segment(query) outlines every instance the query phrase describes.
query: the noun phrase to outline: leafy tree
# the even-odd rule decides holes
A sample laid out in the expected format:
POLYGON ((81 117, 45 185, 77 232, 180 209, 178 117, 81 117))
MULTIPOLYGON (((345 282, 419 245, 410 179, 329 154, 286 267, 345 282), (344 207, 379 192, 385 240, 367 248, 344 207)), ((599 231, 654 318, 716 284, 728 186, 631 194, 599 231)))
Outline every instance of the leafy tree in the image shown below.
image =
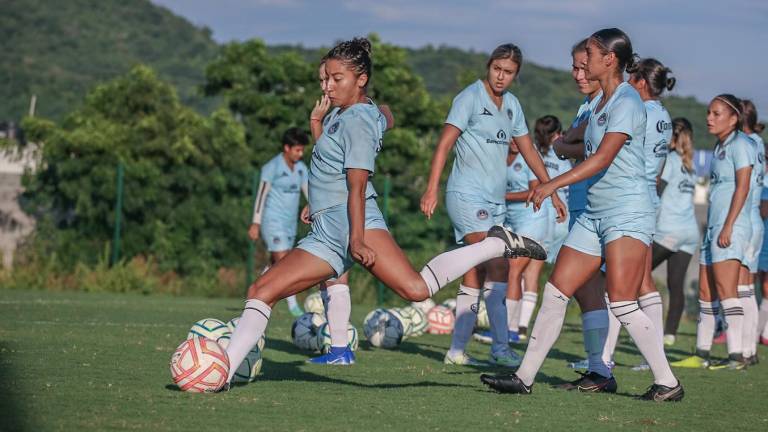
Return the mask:
POLYGON ((141 254, 156 256, 162 268, 187 273, 204 270, 225 263, 240 262, 247 243, 242 229, 248 216, 249 177, 251 152, 245 144, 243 129, 226 109, 217 111, 208 119, 181 105, 174 89, 170 84, 160 81, 151 69, 139 65, 124 76, 95 88, 87 97, 84 105, 70 114, 60 125, 38 118, 27 118, 23 124, 30 140, 43 143, 42 163, 38 172, 25 178, 27 207, 46 221, 42 226, 51 226, 51 249, 70 264, 80 261, 94 262, 110 241, 114 227, 114 206, 116 195, 116 166, 121 162, 125 167, 123 256, 130 257, 141 254))

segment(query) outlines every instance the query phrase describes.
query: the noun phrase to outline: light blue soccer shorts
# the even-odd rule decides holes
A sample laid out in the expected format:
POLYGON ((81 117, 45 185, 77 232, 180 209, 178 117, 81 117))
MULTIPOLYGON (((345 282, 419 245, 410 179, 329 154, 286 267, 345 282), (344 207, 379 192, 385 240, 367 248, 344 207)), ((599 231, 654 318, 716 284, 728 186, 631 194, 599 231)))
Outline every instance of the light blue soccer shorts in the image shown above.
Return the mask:
POLYGON ((764 229, 762 220, 758 216, 758 220, 752 220, 752 231, 750 239, 750 244, 746 253, 747 265, 750 273, 757 273, 759 265, 760 257, 764 239, 764 229))
POLYGON ((288 231, 284 228, 267 223, 267 224, 262 223, 260 233, 266 247, 269 252, 277 252, 288 251, 294 247, 296 234, 288 231))
POLYGON ((761 271, 765 271, 768 272, 768 219, 763 221, 763 241, 759 257, 758 269, 761 271))
MULTIPOLYGON (((536 241, 543 246, 548 251, 551 236, 549 218, 549 214, 532 216, 530 209, 524 209, 520 211, 508 210, 505 214, 504 225, 515 233, 529 238, 536 241)), ((544 208, 539 211, 548 212, 548 209, 544 208)))
POLYGON ((594 256, 604 256, 605 245, 622 237, 630 237, 641 241, 647 245, 651 244, 655 221, 655 216, 653 212, 646 213, 628 213, 620 215, 600 218, 593 218, 584 213, 579 216, 565 241, 564 245, 580 252, 594 256))
POLYGON ((493 225, 502 225, 504 222, 506 210, 505 204, 494 203, 486 201, 476 196, 457 192, 446 192, 446 206, 448 214, 454 228, 455 238, 457 243, 462 243, 465 236, 472 233, 483 232, 487 232, 493 225))
POLYGON ((556 261, 559 251, 564 243, 570 231, 572 214, 571 216, 570 212, 567 218, 563 223, 558 223, 556 220, 556 215, 552 215, 550 222, 550 233, 551 231, 548 253, 547 262, 552 264, 556 261))
POLYGON ((736 260, 741 262, 742 264, 747 265, 747 253, 750 245, 751 227, 734 226, 731 238, 731 245, 727 248, 721 248, 717 243, 717 238, 722 230, 722 226, 708 226, 704 234, 700 250, 700 264, 707 265, 728 260, 736 260))
MULTIPOLYGON (((311 229, 307 236, 301 240, 297 246, 325 261, 332 267, 337 277, 341 275, 352 267, 354 262, 349 253, 349 221, 346 203, 323 210, 312 215, 311 229)), ((365 229, 377 229, 388 230, 387 226, 374 198, 368 198, 365 204, 365 229)))

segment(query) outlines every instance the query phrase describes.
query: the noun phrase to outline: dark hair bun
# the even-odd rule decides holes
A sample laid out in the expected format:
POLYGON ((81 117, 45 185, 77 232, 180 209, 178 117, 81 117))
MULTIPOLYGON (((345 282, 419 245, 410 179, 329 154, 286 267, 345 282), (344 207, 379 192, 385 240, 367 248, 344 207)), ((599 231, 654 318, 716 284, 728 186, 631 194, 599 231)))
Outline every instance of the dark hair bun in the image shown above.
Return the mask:
POLYGON ((367 53, 370 56, 372 52, 372 46, 370 41, 366 38, 362 37, 363 38, 353 38, 350 42, 351 46, 356 48, 361 49, 367 53))
MULTIPOLYGON (((666 81, 666 89, 667 91, 671 91, 674 87, 676 83, 676 78, 674 77, 668 77, 666 81)), ((672 72, 668 69, 667 68, 667 73, 671 73, 672 72)))
POLYGON ((632 74, 638 71, 639 69, 639 64, 640 58, 636 53, 632 53, 631 57, 628 60, 626 64, 625 69, 627 73, 632 74))

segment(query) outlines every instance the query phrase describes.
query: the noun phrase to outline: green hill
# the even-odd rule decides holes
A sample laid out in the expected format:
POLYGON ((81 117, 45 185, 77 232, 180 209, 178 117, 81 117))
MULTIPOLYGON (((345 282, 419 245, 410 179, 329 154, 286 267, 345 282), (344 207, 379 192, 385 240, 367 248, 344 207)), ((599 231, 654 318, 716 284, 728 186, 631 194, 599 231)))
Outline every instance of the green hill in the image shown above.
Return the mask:
MULTIPOLYGON (((38 114, 49 118, 60 119, 80 103, 89 88, 98 83, 125 73, 137 63, 144 63, 158 71, 160 77, 169 81, 177 88, 183 102, 202 112, 208 112, 217 101, 201 96, 199 88, 204 82, 204 68, 218 53, 218 45, 214 42, 208 29, 196 27, 185 19, 146 0, 69 0, 64 2, 49 0, 6 0, 0 19, 0 28, 4 28, 4 36, 0 42, 3 58, 0 64, 0 97, 4 102, 0 107, 0 120, 19 120, 27 111, 31 94, 38 97, 38 114)), ((457 48, 428 46, 417 49, 407 49, 408 60, 414 71, 422 77, 429 92, 447 108, 451 98, 464 86, 483 74, 487 53, 462 50, 457 48)), ((568 72, 526 63, 512 91, 519 97, 531 125, 538 116, 553 114, 568 124, 582 98, 575 91, 568 72)), ((698 147, 708 147, 710 140, 704 127, 705 106, 692 98, 669 97, 664 101, 673 116, 686 116, 695 126, 698 147)), ((315 62, 324 50, 320 48, 311 49, 295 46, 272 46, 271 52, 297 51, 310 62, 315 62)))

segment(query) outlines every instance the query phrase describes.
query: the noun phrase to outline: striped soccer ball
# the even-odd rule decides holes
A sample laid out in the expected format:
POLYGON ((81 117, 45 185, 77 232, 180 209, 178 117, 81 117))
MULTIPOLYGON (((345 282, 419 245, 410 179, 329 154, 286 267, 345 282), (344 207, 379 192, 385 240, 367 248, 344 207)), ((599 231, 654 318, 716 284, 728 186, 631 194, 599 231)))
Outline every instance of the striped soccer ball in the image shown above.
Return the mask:
POLYGON ((227 324, 215 318, 208 318, 197 321, 193 324, 187 336, 187 340, 195 337, 200 337, 216 341, 222 336, 231 332, 227 324))
POLYGON ((182 391, 191 392, 213 392, 222 388, 226 383, 229 372, 229 362, 226 351, 213 340, 195 336, 182 342, 171 357, 170 366, 171 375, 174 382, 182 391))
POLYGON ((317 334, 321 326, 326 323, 325 317, 319 314, 307 312, 295 320, 291 329, 291 334, 293 342, 300 349, 312 351, 319 351, 317 334))
MULTIPOLYGON (((330 331, 328 323, 324 323, 318 330, 317 335, 317 346, 322 353, 326 353, 330 350, 331 344, 331 340, 330 331)), ((348 342, 348 347, 353 351, 357 350, 359 343, 357 329, 349 322, 347 326, 348 342)))
POLYGON ((438 305, 428 312, 427 317, 428 325, 427 332, 431 334, 450 334, 453 330, 455 322, 454 313, 448 308, 442 305, 438 305))
POLYGON ((420 309, 413 306, 408 306, 400 308, 396 308, 398 314, 408 320, 410 325, 409 331, 405 334, 406 338, 414 337, 422 335, 426 331, 428 324, 425 311, 424 313, 420 309))
POLYGON ((261 350, 257 344, 246 356, 246 357, 236 370, 233 376, 232 381, 236 383, 247 383, 255 381, 261 369, 262 363, 262 359, 261 350))
POLYGON ((306 297, 304 304, 304 311, 319 314, 325 316, 325 310, 324 306, 320 292, 314 292, 306 297))

